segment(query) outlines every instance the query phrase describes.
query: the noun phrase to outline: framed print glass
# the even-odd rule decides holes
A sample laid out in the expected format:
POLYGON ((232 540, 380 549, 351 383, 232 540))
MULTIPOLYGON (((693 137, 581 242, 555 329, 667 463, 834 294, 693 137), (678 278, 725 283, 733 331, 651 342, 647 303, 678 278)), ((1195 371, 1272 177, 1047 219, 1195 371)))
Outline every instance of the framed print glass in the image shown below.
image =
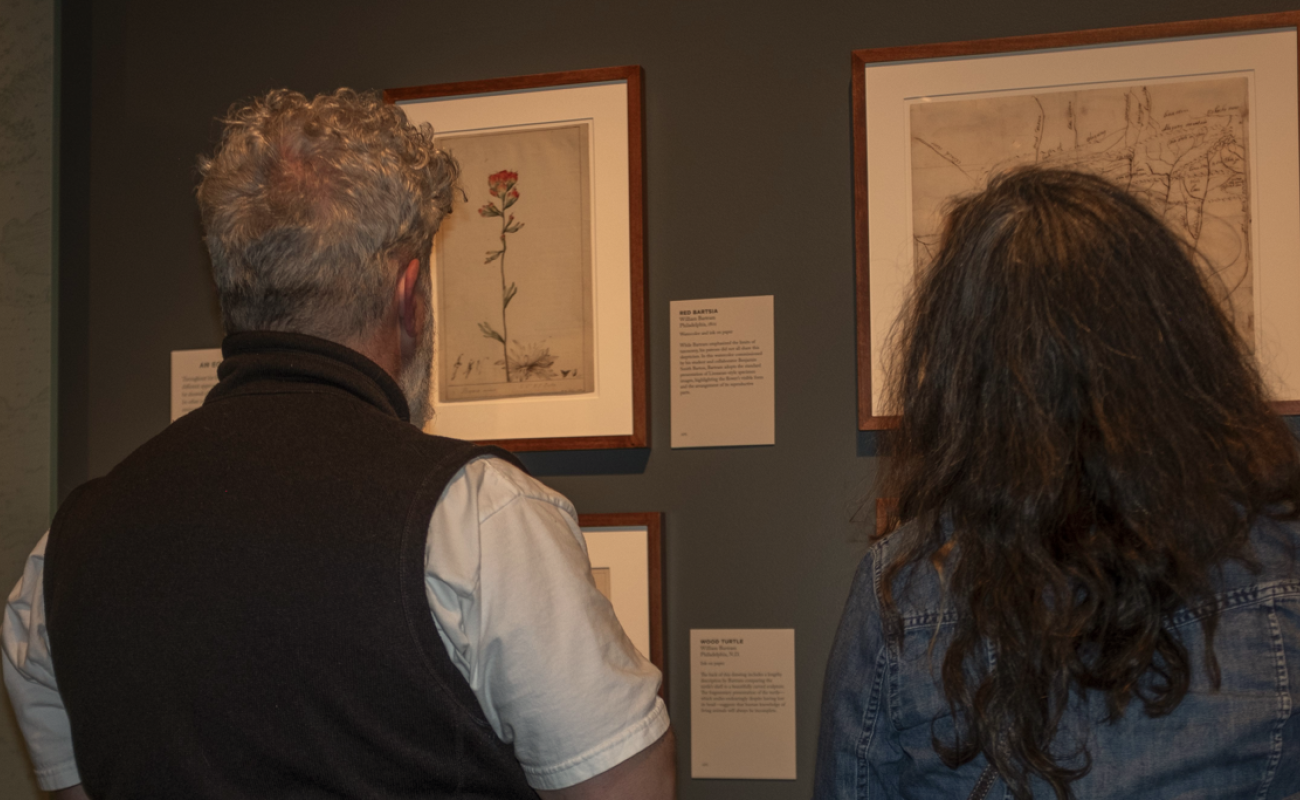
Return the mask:
POLYGON ((1300 136, 1297 132, 1297 11, 1276 14, 853 52, 859 414, 859 430, 890 428, 897 420, 883 396, 888 337, 916 271, 937 248, 944 211, 952 198, 981 190, 992 176, 1028 163, 1099 173, 1145 200, 1197 253, 1212 287, 1256 358, 1280 413, 1300 413, 1300 253, 1300 136))
POLYGON ((385 99, 401 105, 411 121, 431 123, 437 140, 461 165, 460 188, 435 240, 432 257, 436 355, 431 385, 433 414, 429 432, 522 450, 590 449, 646 446, 648 441, 645 373, 642 104, 640 67, 623 67, 386 90, 385 99))

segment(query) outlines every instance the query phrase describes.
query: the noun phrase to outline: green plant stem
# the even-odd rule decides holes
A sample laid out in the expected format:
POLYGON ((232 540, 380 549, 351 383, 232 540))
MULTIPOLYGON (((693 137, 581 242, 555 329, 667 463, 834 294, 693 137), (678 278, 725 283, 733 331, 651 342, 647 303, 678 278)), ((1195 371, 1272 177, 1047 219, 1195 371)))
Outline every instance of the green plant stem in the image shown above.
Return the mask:
MULTIPOLYGON (((511 381, 508 348, 509 339, 507 318, 506 281, 504 269, 507 245, 506 240, 507 217, 503 208, 501 215, 502 223, 500 264, 501 286, 502 317, 503 361, 507 383, 511 381)), ((502 201, 504 207, 504 198, 503 194, 502 201)))

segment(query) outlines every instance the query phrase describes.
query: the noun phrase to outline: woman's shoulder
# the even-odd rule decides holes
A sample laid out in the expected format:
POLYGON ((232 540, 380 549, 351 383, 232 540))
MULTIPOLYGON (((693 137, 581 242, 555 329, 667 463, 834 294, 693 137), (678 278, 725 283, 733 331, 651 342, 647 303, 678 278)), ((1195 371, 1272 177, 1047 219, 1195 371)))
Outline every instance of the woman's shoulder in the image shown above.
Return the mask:
POLYGON ((1274 518, 1265 516, 1256 521, 1250 532, 1250 540, 1252 555, 1259 563, 1262 572, 1280 577, 1287 576, 1300 577, 1300 521, 1274 518))
POLYGON ((896 570, 890 570, 891 565, 906 559, 910 550, 923 538, 924 533, 915 521, 909 521, 874 544, 864 559, 864 567, 872 570, 872 587, 876 598, 883 602, 887 583, 893 602, 893 606, 905 629, 920 626, 932 626, 938 622, 955 620, 950 603, 946 601, 943 589, 943 577, 927 555, 901 563, 896 570))
POLYGON ((1245 589, 1263 584, 1300 581, 1300 522, 1264 516, 1258 519, 1253 525, 1249 534, 1249 546, 1246 559, 1231 559, 1223 563, 1215 578, 1221 592, 1245 589))

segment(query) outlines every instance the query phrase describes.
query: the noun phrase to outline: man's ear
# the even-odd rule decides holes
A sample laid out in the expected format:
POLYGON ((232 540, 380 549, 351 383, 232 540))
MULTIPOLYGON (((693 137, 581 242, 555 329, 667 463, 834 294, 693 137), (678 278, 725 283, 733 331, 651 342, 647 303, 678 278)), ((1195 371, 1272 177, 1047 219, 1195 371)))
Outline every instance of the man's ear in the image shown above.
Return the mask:
POLYGON ((417 338, 421 332, 422 324, 421 314, 424 304, 418 296, 417 288, 420 269, 419 258, 412 260, 400 270, 396 290, 396 297, 401 328, 410 338, 417 338))

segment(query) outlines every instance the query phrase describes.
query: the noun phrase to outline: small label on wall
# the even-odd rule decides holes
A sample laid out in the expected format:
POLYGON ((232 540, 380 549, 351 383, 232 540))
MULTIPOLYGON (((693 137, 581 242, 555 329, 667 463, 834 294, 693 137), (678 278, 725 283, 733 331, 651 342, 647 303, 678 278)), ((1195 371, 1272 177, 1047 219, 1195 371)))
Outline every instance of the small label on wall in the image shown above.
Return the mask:
POLYGON ((773 295, 676 301, 670 302, 672 448, 760 445, 775 444, 774 403, 774 342, 773 295))
POLYGON ((692 778, 795 780, 796 774, 795 659, 794 629, 691 629, 691 702, 692 778))
POLYGON ((217 383, 217 369, 223 359, 221 348, 209 349, 171 351, 171 422, 201 405, 212 387, 217 383))

